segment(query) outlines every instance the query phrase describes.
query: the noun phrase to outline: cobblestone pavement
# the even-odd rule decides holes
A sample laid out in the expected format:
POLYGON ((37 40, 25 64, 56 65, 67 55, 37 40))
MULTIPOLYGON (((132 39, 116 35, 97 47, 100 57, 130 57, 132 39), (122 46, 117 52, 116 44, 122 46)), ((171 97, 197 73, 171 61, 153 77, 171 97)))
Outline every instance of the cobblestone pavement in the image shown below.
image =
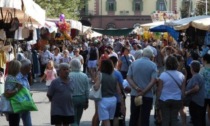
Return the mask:
MULTIPOLYGON (((38 111, 34 112, 31 112, 32 120, 32 122, 33 126, 49 126, 50 124, 50 101, 49 103, 47 96, 46 98, 46 93, 47 89, 45 85, 42 83, 36 83, 32 85, 31 88, 33 95, 33 97, 38 108, 38 111)), ((91 126, 91 120, 95 110, 94 105, 94 103, 95 102, 91 101, 89 103, 89 108, 85 111, 84 112, 82 117, 80 126, 91 126)), ((126 122, 127 126, 128 126, 129 117, 130 113, 129 111, 130 103, 130 97, 128 96, 126 100, 127 113, 126 118, 126 122)), ((4 116, 0 116, 0 126, 8 126, 8 122, 6 120, 4 116)), ((151 126, 155 126, 154 124, 154 120, 153 116, 154 114, 154 110, 152 110, 150 120, 151 120, 150 123, 151 126)), ((188 118, 188 123, 189 121, 189 116, 188 118)), ((190 125, 191 124, 187 125, 190 126, 190 125)), ((210 125, 210 124, 206 124, 209 125, 210 125)), ((22 122, 21 123, 22 125, 22 122)))

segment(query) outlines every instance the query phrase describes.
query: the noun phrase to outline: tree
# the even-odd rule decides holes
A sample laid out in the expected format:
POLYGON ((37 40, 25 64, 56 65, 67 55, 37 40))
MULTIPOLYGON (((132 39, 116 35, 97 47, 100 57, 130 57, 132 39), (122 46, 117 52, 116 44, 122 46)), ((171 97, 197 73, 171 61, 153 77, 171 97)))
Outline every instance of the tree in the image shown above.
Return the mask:
POLYGON ((189 17, 190 16, 189 12, 190 6, 191 6, 190 1, 184 0, 182 2, 182 7, 180 9, 182 19, 183 18, 189 17))
MULTIPOLYGON (((197 15, 205 15, 206 13, 206 0, 199 0, 197 3, 195 13, 197 15)), ((210 0, 207 0, 208 5, 207 3, 208 10, 207 8, 207 11, 209 15, 210 9, 210 0)))
POLYGON ((49 18, 58 18, 61 13, 65 14, 66 19, 73 19, 77 20, 81 17, 79 17, 79 12, 84 6, 84 0, 36 0, 34 1, 42 7, 42 8, 46 10, 46 16, 49 18))

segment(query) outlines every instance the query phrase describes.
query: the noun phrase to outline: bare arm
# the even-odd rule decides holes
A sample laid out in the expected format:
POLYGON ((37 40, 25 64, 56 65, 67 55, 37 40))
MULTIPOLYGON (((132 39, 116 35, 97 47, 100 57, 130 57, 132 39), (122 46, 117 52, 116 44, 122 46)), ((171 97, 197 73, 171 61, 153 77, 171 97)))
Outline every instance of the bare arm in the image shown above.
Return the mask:
POLYGON ((185 91, 185 95, 193 94, 194 93, 198 92, 200 88, 198 84, 196 84, 193 88, 187 91, 185 91))

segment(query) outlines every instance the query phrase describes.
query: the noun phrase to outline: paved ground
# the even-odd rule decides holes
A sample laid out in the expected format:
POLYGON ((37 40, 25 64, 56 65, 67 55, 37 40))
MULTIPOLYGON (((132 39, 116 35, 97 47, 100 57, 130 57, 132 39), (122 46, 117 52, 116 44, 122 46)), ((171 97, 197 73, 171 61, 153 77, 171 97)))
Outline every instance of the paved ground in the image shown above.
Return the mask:
MULTIPOLYGON (((46 93, 47 89, 43 83, 35 83, 31 88, 33 93, 33 97, 37 106, 39 111, 33 112, 32 111, 31 117, 32 115, 32 120, 33 126, 49 126, 50 124, 50 101, 49 103, 47 96, 46 98, 46 93)), ((79 126, 91 126, 91 120, 95 110, 93 101, 90 101, 89 103, 89 107, 84 113, 81 120, 81 125, 79 126)), ((129 95, 126 100, 127 111, 126 122, 128 124, 129 117, 130 113, 129 110, 130 104, 130 100, 129 95)), ((0 116, 0 126, 8 126, 8 122, 6 120, 4 116, 0 116)), ((151 120, 150 124, 151 126, 155 126, 154 123, 153 114, 154 116, 154 111, 152 111, 151 114, 151 120)), ((207 126, 210 125, 210 124, 207 124, 207 126)), ((189 119, 188 117, 188 121, 189 123, 189 119)), ((190 126, 189 124, 188 126, 190 126)))

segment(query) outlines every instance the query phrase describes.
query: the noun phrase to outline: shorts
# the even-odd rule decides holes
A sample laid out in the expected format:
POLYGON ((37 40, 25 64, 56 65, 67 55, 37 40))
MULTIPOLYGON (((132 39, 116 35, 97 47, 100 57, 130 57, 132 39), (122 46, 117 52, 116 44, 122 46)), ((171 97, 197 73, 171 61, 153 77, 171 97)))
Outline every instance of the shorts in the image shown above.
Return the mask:
POLYGON ((115 96, 111 97, 105 98, 103 98, 97 103, 98 105, 98 113, 99 119, 100 121, 105 120, 115 119, 114 118, 114 117, 116 109, 117 100, 115 96))
POLYGON ((74 123, 74 116, 66 116, 56 115, 52 115, 51 118, 51 125, 60 124, 65 124, 65 125, 69 124, 74 123))
POLYGON ((89 60, 88 63, 88 68, 97 68, 97 60, 89 60))

